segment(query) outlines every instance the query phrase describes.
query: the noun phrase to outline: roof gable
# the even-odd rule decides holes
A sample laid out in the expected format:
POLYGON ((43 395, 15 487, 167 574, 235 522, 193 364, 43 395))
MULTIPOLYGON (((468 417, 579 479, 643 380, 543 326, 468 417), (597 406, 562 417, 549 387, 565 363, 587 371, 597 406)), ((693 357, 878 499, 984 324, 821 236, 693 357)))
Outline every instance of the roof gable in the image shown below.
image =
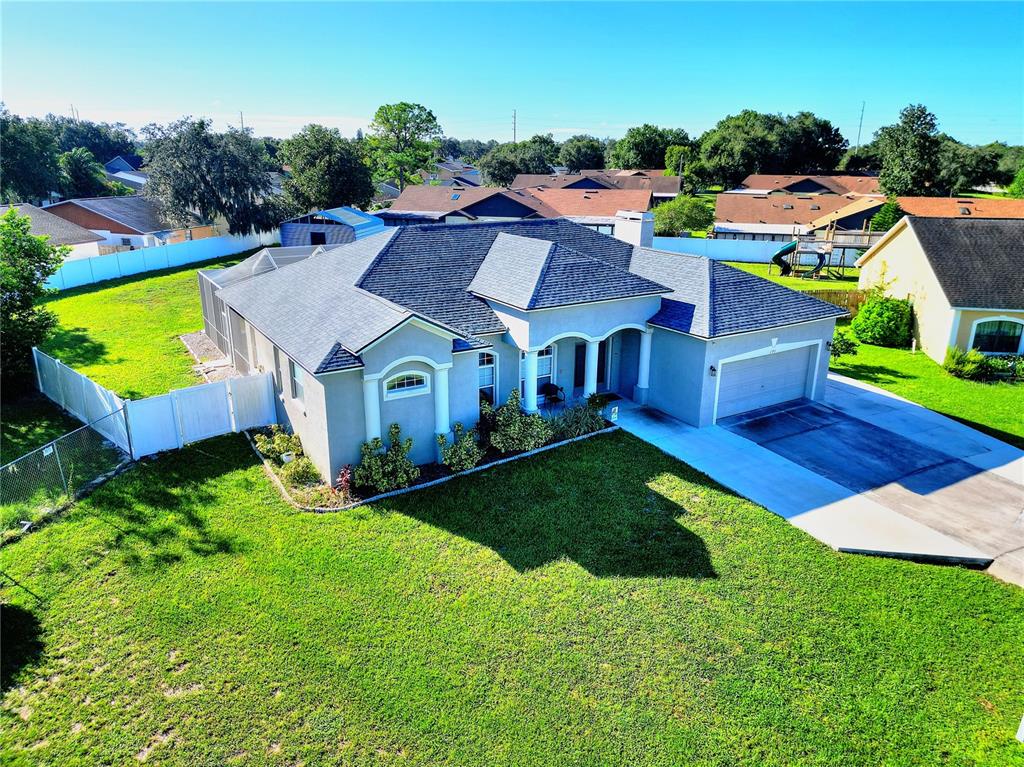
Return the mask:
POLYGON ((1024 219, 961 219, 909 217, 907 229, 916 237, 949 303, 954 307, 1017 310, 1024 310, 1024 219))

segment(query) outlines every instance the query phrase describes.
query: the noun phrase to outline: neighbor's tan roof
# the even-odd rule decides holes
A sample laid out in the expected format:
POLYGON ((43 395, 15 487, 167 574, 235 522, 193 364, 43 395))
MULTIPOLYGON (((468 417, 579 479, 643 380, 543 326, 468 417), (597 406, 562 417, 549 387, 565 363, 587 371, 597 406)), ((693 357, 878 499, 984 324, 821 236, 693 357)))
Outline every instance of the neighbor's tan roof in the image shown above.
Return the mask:
POLYGON ((651 195, 650 190, 637 189, 633 190, 610 189, 594 190, 537 188, 529 190, 531 194, 562 216, 603 216, 614 217, 619 210, 646 211, 650 209, 651 195))
POLYGON ((806 226, 813 221, 848 205, 859 198, 853 195, 760 195, 724 193, 717 195, 715 217, 716 223, 751 223, 806 226))
POLYGON ((907 214, 920 217, 949 217, 998 218, 1011 219, 1024 218, 1024 199, 988 199, 945 197, 899 197, 898 201, 901 209, 907 214), (970 212, 965 213, 960 209, 965 209, 970 212))
POLYGON ((874 195, 879 193, 879 184, 877 176, 789 174, 750 174, 741 184, 741 188, 770 191, 785 191, 789 186, 804 180, 811 180, 829 189, 836 194, 874 195))

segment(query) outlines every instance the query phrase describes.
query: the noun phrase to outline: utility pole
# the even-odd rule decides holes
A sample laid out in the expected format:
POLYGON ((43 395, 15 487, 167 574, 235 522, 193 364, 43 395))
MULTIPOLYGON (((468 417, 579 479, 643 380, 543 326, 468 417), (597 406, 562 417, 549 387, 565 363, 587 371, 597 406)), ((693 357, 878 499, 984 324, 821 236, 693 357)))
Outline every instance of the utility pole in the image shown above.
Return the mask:
POLYGON ((866 103, 866 101, 862 101, 862 106, 858 128, 857 140, 856 144, 855 153, 859 152, 861 141, 861 133, 862 129, 864 112, 866 103))
POLYGON ((242 111, 240 109, 240 118, 241 128, 244 132, 245 127, 244 122, 244 116, 242 111))
POLYGON ((513 111, 513 143, 517 143, 517 114, 515 108, 513 111))

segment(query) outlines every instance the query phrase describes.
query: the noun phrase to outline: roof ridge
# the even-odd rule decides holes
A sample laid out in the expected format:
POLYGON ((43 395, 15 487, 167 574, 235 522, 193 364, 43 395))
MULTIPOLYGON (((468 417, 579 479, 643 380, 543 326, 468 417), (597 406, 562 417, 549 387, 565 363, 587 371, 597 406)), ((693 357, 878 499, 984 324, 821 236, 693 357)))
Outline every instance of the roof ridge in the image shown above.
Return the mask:
MULTIPOLYGON (((548 271, 555 252, 558 247, 558 243, 549 240, 549 246, 540 271, 538 274, 533 286, 530 297, 527 303, 526 309, 532 309, 538 296, 540 288, 548 271)), ((532 240, 537 238, 528 238, 532 240)))
MULTIPOLYGON (((391 227, 394 231, 390 235, 387 243, 380 249, 376 255, 367 266, 357 280, 353 284, 354 287, 362 289, 362 284, 366 277, 380 261, 384 255, 409 227, 391 227)), ((380 232, 369 237, 378 236, 384 232, 380 232)), ((372 292, 367 290, 366 292, 372 292)))
POLYGON ((712 259, 708 259, 708 330, 709 336, 715 336, 716 311, 715 304, 715 270, 714 265, 719 263, 712 259))

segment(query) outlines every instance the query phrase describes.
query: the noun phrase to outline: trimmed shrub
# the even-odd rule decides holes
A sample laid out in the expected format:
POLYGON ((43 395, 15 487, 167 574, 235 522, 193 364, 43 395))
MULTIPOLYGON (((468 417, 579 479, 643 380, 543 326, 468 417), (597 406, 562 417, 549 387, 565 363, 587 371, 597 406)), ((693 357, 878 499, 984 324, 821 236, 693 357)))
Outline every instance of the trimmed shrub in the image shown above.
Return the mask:
POLYGON ((556 441, 578 437, 600 430, 606 426, 605 420, 602 414, 603 403, 596 407, 590 404, 590 400, 585 404, 580 404, 567 408, 557 415, 551 422, 556 441))
POLYGON ((293 452, 297 458, 304 454, 299 436, 286 432, 280 425, 274 424, 269 429, 269 433, 259 433, 255 435, 254 442, 260 453, 270 460, 280 464, 282 455, 293 452))
POLYGON ((306 487, 321 484, 321 476, 312 461, 307 456, 300 456, 282 466, 281 473, 288 484, 295 487, 306 487))
POLYGON ((1024 377, 1024 355, 1001 355, 987 358, 992 370, 993 374, 1002 377, 1019 378, 1024 377))
POLYGON ((411 437, 402 441, 400 427, 397 423, 392 423, 388 431, 389 445, 385 448, 381 439, 377 437, 361 446, 362 459, 360 464, 355 470, 355 480, 358 485, 368 487, 380 493, 406 487, 419 477, 420 471, 407 456, 413 445, 411 437))
POLYGON ((858 340, 873 345, 898 348, 904 348, 910 346, 912 327, 912 310, 909 301, 905 299, 897 299, 873 294, 861 307, 851 322, 851 329, 858 340))
POLYGON ((991 359, 976 349, 965 351, 957 347, 950 346, 947 350, 943 364, 945 370, 955 377, 968 380, 981 381, 990 380, 994 374, 994 368, 991 359))
POLYGON ((513 388, 506 403, 495 411, 493 428, 490 434, 490 445, 502 453, 509 453, 533 450, 542 446, 552 438, 552 429, 549 423, 537 413, 528 414, 522 410, 519 390, 513 388))
POLYGON ((481 461, 484 455, 484 449, 479 446, 477 430, 473 429, 465 431, 463 424, 457 422, 453 425, 454 441, 449 445, 446 435, 437 435, 437 439, 441 453, 441 463, 454 472, 464 471, 474 467, 481 461))
POLYGON ((838 361, 841 357, 846 355, 855 356, 859 347, 858 343, 843 331, 836 330, 829 351, 831 357, 833 361, 838 361))

